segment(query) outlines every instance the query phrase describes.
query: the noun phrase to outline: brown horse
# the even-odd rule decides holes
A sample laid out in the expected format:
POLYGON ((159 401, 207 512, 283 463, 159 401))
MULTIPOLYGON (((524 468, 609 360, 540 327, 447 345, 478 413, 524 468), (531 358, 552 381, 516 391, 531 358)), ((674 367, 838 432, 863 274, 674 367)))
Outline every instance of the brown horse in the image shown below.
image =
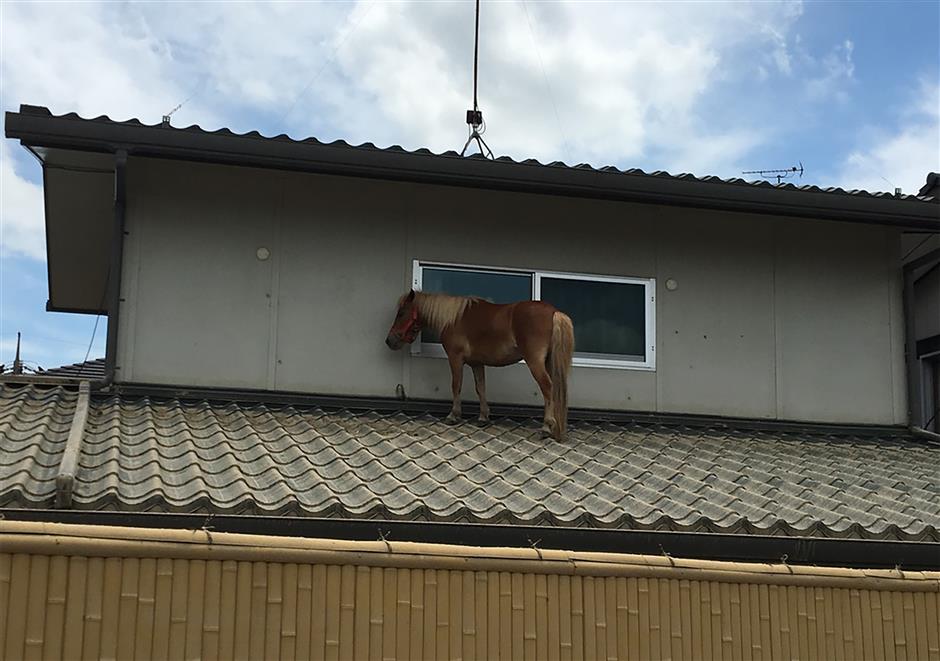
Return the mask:
POLYGON ((461 392, 464 364, 471 365, 480 402, 480 422, 489 421, 489 409, 485 396, 484 366, 505 366, 524 360, 541 390, 545 405, 543 432, 560 440, 565 439, 567 416, 567 384, 574 348, 574 335, 571 319, 551 305, 540 301, 525 301, 508 304, 496 304, 477 298, 418 292, 412 290, 399 299, 397 313, 385 342, 394 351, 414 341, 423 327, 437 332, 448 358, 452 374, 453 407, 446 421, 455 423, 461 416, 461 392))

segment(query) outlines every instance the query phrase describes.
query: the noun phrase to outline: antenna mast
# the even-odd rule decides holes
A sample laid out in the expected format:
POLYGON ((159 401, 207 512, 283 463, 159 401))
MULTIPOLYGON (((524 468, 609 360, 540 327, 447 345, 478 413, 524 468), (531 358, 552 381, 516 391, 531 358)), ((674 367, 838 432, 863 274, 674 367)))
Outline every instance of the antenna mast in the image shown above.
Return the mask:
POLYGON ((21 333, 17 331, 17 340, 15 356, 13 364, 13 368, 12 373, 15 375, 22 375, 24 372, 24 368, 23 363, 21 359, 20 353, 20 349, 21 333))
POLYGON ((491 159, 495 158, 493 153, 481 136, 485 131, 485 125, 478 104, 477 90, 478 70, 479 15, 480 11, 480 0, 476 0, 475 7, 475 31, 473 77, 473 109, 466 111, 466 122, 469 128, 469 136, 461 152, 463 157, 471 143, 475 140, 481 154, 491 159))

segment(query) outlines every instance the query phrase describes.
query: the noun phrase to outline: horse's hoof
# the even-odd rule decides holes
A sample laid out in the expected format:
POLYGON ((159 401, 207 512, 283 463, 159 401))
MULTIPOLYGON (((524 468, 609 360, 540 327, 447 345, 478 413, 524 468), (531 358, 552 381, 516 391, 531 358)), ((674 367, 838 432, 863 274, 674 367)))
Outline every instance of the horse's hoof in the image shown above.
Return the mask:
POLYGON ((548 426, 546 425, 541 428, 541 434, 543 438, 549 438, 553 436, 553 430, 548 426))
POLYGON ((487 424, 491 421, 489 417, 479 417, 477 420, 478 425, 482 426, 487 424))
POLYGON ((447 415, 444 420, 445 424, 454 425, 461 421, 459 417, 452 414, 447 415))

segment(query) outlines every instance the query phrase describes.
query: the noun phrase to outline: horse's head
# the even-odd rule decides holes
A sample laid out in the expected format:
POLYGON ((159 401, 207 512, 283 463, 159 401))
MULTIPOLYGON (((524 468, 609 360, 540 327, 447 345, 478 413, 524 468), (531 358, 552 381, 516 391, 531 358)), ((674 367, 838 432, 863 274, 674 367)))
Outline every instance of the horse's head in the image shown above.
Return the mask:
POLYGON ((418 306, 415 300, 415 292, 412 290, 399 300, 396 316, 386 338, 386 344, 393 350, 398 350, 405 344, 409 344, 413 342, 422 329, 418 316, 418 306))

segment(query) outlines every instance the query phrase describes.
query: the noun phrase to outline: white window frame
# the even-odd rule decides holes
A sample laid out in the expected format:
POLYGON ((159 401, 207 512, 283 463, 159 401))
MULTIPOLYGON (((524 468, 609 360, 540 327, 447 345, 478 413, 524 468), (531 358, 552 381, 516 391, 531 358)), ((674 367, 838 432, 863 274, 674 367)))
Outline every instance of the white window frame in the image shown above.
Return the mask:
MULTIPOLYGON (((577 273, 506 267, 483 266, 414 259, 413 264, 412 287, 416 290, 422 290, 423 278, 423 267, 442 268, 499 274, 531 275, 532 285, 531 300, 541 300, 541 281, 543 277, 600 282, 641 285, 645 287, 646 313, 646 359, 642 361, 622 358, 602 358, 574 355, 573 366, 613 369, 656 371, 656 328, 655 321, 656 299, 656 278, 645 278, 577 273)), ((439 343, 414 342, 411 347, 411 354, 419 357, 447 358, 443 348, 439 343)))

